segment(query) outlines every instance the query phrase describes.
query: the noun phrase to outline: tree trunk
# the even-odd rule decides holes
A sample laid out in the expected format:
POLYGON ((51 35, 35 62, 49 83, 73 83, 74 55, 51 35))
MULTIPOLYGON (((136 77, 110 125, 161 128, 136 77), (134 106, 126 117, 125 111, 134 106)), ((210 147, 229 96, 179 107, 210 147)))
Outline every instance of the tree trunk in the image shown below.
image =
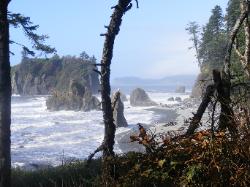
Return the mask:
POLYGON ((231 100, 230 96, 231 90, 231 86, 230 81, 224 79, 225 76, 221 75, 221 73, 219 71, 215 70, 213 72, 214 81, 216 86, 216 89, 218 94, 217 98, 221 105, 221 110, 219 120, 219 129, 224 130, 222 129, 226 129, 227 126, 228 128, 228 129, 232 135, 235 135, 237 132, 236 124, 234 120, 234 113, 232 108, 231 107, 231 100))
MULTIPOLYGON (((110 68, 111 62, 113 55, 113 51, 114 43, 116 35, 118 35, 122 21, 122 17, 126 11, 128 11, 132 7, 131 0, 119 0, 118 5, 114 6, 114 11, 111 17, 111 20, 107 29, 107 33, 101 35, 105 36, 105 39, 101 64, 101 86, 102 108, 105 128, 103 146, 103 178, 107 181, 109 177, 114 178, 113 167, 109 163, 110 157, 114 157, 114 150, 113 152, 115 133, 116 128, 114 123, 111 103, 110 92, 111 88, 110 87, 110 68)), ((105 186, 109 185, 106 181, 105 186)))
POLYGON ((11 118, 10 113, 11 115, 11 84, 10 73, 9 50, 9 26, 7 18, 7 9, 9 0, 1 0, 0 3, 0 187, 11 187, 11 167, 10 144, 10 128, 11 118))
POLYGON ((193 134, 195 130, 199 127, 200 122, 205 111, 208 106, 208 105, 211 101, 212 96, 213 97, 215 89, 215 87, 214 85, 210 85, 208 86, 207 86, 205 94, 199 107, 196 113, 192 119, 190 123, 190 125, 186 133, 188 136, 193 134))
POLYGON ((219 121, 219 129, 224 129, 228 128, 228 129, 232 135, 236 135, 237 131, 236 124, 234 120, 234 114, 230 104, 231 104, 230 92, 231 88, 230 81, 226 80, 223 79, 220 72, 216 70, 213 70, 213 76, 214 84, 207 87, 205 94, 199 107, 196 113, 192 119, 190 123, 190 125, 186 133, 186 135, 190 135, 194 133, 194 132, 198 127, 200 123, 202 117, 208 105, 211 101, 211 99, 214 95, 214 92, 217 91, 218 95, 217 101, 218 100, 219 101, 221 105, 221 109, 219 121))

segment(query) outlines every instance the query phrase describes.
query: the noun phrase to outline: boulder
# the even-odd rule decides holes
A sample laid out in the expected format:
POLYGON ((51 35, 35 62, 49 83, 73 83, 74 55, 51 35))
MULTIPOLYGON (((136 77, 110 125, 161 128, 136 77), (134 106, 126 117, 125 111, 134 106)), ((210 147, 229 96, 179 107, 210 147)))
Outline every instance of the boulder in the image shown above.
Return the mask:
POLYGON ((96 110, 100 110, 101 108, 101 104, 99 100, 94 96, 92 94, 90 90, 86 90, 86 91, 83 97, 82 102, 82 106, 81 110, 84 111, 96 110))
POLYGON ((140 88, 135 88, 137 89, 133 90, 130 96, 130 102, 131 106, 153 106, 158 105, 155 102, 150 99, 148 95, 144 90, 140 88))
POLYGON ((181 97, 177 97, 176 96, 175 101, 181 102, 182 101, 181 97))
POLYGON ((128 125, 126 120, 124 116, 124 105, 121 99, 121 94, 118 90, 114 95, 112 99, 112 105, 113 113, 114 123, 116 126, 117 127, 127 127, 128 125))
POLYGON ((185 93, 185 88, 186 90, 185 86, 179 86, 177 87, 176 88, 175 93, 185 93))
POLYGON ((174 101, 174 97, 170 97, 169 99, 168 97, 168 101, 174 101))

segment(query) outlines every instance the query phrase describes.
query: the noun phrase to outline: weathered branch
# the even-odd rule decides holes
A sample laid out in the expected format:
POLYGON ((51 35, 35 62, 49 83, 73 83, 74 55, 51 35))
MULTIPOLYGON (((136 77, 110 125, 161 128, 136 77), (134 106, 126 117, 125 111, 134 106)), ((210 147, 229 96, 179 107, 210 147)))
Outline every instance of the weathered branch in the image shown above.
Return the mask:
POLYGON ((236 125, 234 119, 234 114, 232 109, 230 105, 231 104, 230 95, 230 91, 231 87, 232 86, 228 85, 228 81, 224 79, 220 72, 216 70, 213 70, 213 77, 214 83, 213 85, 209 85, 206 89, 206 91, 201 103, 196 113, 194 116, 191 120, 190 125, 186 133, 186 135, 190 135, 194 133, 194 131, 198 128, 203 115, 208 105, 211 101, 211 98, 214 97, 214 94, 216 90, 218 95, 217 97, 219 103, 220 101, 221 107, 221 111, 219 121, 219 128, 222 129, 228 128, 228 129, 232 135, 236 135, 237 131, 236 125))
POLYGON ((101 76, 102 75, 100 71, 96 69, 93 69, 93 71, 97 73, 101 76))
POLYGON ((214 70, 213 72, 214 80, 216 87, 216 88, 218 95, 218 101, 220 102, 221 106, 221 110, 219 120, 219 129, 224 129, 228 128, 228 129, 232 135, 235 135, 237 132, 236 125, 234 119, 234 113, 231 107, 231 100, 230 95, 231 85, 229 80, 223 78, 226 76, 220 75, 222 74, 218 71, 214 70))
MULTIPOLYGON (((249 69, 250 63, 250 28, 249 17, 247 16, 244 23, 245 37, 245 51, 244 55, 245 59, 245 64, 243 61, 243 64, 245 71, 249 78, 250 76, 250 67, 249 69)), ((246 3, 245 8, 249 15, 249 3, 250 2, 246 3)))
POLYGON ((215 86, 213 85, 209 85, 206 89, 206 91, 201 103, 196 113, 191 120, 190 125, 186 133, 186 135, 192 135, 197 128, 198 128, 203 115, 208 105, 211 101, 211 99, 213 96, 215 90, 215 86))
POLYGON ((236 39, 235 42, 234 49, 239 58, 242 63, 245 63, 245 59, 246 60, 244 56, 244 54, 242 54, 239 50, 238 45, 236 39))
POLYGON ((96 154, 99 152, 103 151, 104 149, 104 145, 102 144, 91 154, 90 154, 87 160, 87 164, 89 164, 92 160, 92 159, 95 155, 96 154))
POLYGON ((233 28, 231 32, 230 37, 228 44, 225 58, 224 63, 224 70, 226 74, 226 75, 230 76, 231 57, 231 53, 233 45, 235 41, 236 36, 240 28, 240 27, 248 15, 248 13, 245 9, 244 11, 242 11, 233 28))

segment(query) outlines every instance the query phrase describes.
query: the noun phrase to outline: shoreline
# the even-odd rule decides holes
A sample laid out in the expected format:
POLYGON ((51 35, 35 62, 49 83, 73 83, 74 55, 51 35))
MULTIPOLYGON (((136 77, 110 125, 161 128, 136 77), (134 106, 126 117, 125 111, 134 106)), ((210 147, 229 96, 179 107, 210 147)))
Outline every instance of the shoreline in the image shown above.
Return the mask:
MULTIPOLYGON (((199 102, 189 99, 176 104, 164 106, 158 106, 146 109, 144 109, 150 111, 154 112, 154 118, 153 118, 151 123, 149 124, 142 124, 145 129, 149 130, 155 134, 164 134, 168 132, 179 133, 184 133, 186 130, 188 126, 185 124, 185 120, 187 120, 193 116, 193 112, 196 112, 197 108, 197 106, 199 102)), ((118 134, 116 138, 117 146, 118 146, 122 153, 124 153, 132 151, 144 152, 145 148, 141 145, 135 142, 130 142, 130 136, 134 134, 138 134, 139 133, 138 128, 132 128, 132 129, 126 132, 118 134)))

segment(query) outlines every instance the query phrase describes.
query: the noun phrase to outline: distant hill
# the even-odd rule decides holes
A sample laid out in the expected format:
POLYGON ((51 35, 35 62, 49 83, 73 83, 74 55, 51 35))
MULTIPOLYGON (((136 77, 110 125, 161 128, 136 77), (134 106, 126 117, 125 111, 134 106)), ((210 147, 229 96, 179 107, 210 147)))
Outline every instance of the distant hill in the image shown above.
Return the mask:
POLYGON ((145 79, 137 77, 124 77, 116 78, 112 81, 112 85, 117 86, 174 86, 183 85, 189 88, 191 88, 194 84, 197 76, 195 75, 175 75, 173 76, 168 76, 161 79, 145 79))
POLYGON ((97 73, 93 71, 94 66, 93 65, 95 59, 93 58, 84 59, 80 57, 66 56, 61 58, 56 55, 51 58, 23 58, 21 63, 11 68, 12 92, 13 94, 28 95, 46 95, 50 94, 54 90, 64 92, 68 92, 70 81, 74 80, 89 88, 93 93, 97 93, 100 85, 97 73))

